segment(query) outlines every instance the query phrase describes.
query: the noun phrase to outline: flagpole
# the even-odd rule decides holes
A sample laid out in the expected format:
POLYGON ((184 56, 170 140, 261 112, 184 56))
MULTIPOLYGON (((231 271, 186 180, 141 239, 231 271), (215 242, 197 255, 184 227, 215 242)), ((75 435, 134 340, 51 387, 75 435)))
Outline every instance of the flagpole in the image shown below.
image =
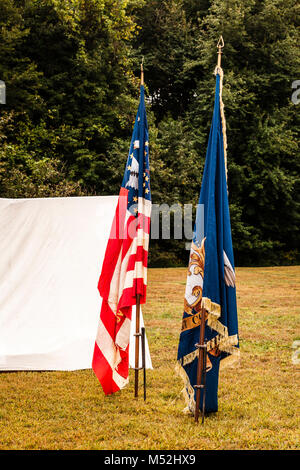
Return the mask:
POLYGON ((143 379, 144 391, 144 401, 146 401, 146 366, 145 347, 145 329, 143 326, 141 329, 141 334, 142 334, 141 338, 142 342, 142 363, 143 375, 144 375, 143 379))
POLYGON ((144 58, 142 58, 141 69, 141 78, 140 85, 143 86, 144 86, 144 73, 143 66, 144 58))
POLYGON ((136 323, 135 344, 135 396, 137 399, 138 395, 138 391, 139 373, 139 339, 141 335, 140 332, 140 294, 137 294, 136 299, 136 323))
POLYGON ((205 406, 205 388, 206 376, 205 378, 206 370, 206 361, 207 347, 205 341, 205 310, 202 306, 201 311, 201 320, 200 327, 199 342, 195 345, 198 349, 199 353, 198 357, 197 374, 197 384, 195 385, 196 391, 195 419, 195 422, 198 423, 199 417, 200 398, 201 394, 201 389, 203 390, 202 409, 202 423, 204 422, 205 406))
MULTIPOLYGON (((136 294, 136 322, 135 343, 135 398, 139 397, 138 396, 139 378, 139 339, 141 335, 140 330, 140 294, 136 294)), ((141 68, 141 76, 140 85, 143 86, 144 84, 144 75, 143 64, 144 58, 142 59, 141 68)))

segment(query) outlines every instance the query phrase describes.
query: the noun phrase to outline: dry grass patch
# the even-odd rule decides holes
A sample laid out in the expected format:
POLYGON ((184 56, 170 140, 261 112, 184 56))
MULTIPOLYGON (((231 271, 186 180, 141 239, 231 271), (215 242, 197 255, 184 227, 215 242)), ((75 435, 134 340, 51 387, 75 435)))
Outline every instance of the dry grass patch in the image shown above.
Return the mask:
POLYGON ((203 426, 194 424, 193 418, 181 414, 184 404, 181 394, 182 382, 174 373, 181 322, 186 273, 186 269, 149 269, 148 303, 143 307, 143 312, 154 369, 148 372, 148 397, 145 404, 141 395, 137 401, 133 396, 133 370, 129 386, 113 396, 105 397, 96 378, 91 370, 71 372, 17 372, 0 374, 0 449, 7 449, 179 449, 299 449, 299 368, 291 362, 292 342, 300 338, 299 319, 299 291, 300 267, 278 267, 272 268, 237 268, 237 283, 241 356, 239 367, 222 371, 220 375, 219 396, 219 412, 207 418, 203 426))

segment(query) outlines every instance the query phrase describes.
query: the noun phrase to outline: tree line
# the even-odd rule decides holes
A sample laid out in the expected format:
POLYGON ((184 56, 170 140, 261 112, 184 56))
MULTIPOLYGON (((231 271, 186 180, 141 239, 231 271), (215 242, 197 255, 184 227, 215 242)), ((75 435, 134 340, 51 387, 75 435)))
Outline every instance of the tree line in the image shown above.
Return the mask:
MULTIPOLYGON (((0 79, 6 83, 6 104, 0 107, 0 197, 43 197, 118 194, 123 174, 139 97, 140 62, 144 59, 148 119, 150 136, 150 159, 152 202, 157 203, 197 205, 213 108, 217 40, 222 33, 225 43, 222 65, 224 74, 223 100, 225 105, 228 148, 228 181, 233 241, 236 265, 270 265, 299 263, 299 142, 298 137, 299 109, 291 100, 293 82, 299 78, 299 4, 295 0, 147 0, 0 0, 0 79)), ((188 256, 185 240, 153 240, 150 245, 150 266, 186 265, 188 256)))

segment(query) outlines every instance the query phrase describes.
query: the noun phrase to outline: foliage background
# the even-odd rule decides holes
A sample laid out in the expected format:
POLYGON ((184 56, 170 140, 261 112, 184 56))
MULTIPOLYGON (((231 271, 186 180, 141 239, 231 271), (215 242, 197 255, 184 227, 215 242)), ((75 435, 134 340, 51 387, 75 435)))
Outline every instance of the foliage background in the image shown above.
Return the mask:
MULTIPOLYGON (((222 33, 225 45, 222 61, 225 76, 223 96, 227 124, 229 193, 233 240, 237 265, 299 264, 299 142, 298 137, 299 111, 291 99, 293 81, 300 78, 299 29, 299 3, 294 0, 110 0, 0 0, 0 79, 6 82, 7 102, 0 110, 0 197, 34 197, 118 194, 122 178, 138 101, 140 63, 143 56, 147 89, 147 109, 150 133, 151 183, 153 204, 197 203, 200 188, 213 105, 214 83, 213 71, 216 63, 216 42, 222 33)), ((181 265, 187 262, 188 253, 182 240, 152 240, 150 247, 150 262, 152 266, 181 265)))

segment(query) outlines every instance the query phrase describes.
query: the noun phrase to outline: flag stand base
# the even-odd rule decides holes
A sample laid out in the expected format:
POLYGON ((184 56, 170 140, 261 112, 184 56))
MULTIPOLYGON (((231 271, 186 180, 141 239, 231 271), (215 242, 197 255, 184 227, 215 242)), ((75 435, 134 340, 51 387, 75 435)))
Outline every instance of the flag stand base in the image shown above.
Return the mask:
POLYGON ((205 409, 206 387, 206 380, 207 358, 207 343, 201 344, 198 343, 194 345, 199 351, 198 364, 197 379, 197 383, 194 387, 196 391, 196 399, 195 418, 195 422, 198 423, 199 415, 200 398, 201 390, 203 390, 202 407, 202 424, 204 423, 205 409))
POLYGON ((145 350, 145 329, 143 326, 141 329, 141 333, 135 333, 134 335, 136 338, 136 343, 139 342, 139 337, 141 337, 142 355, 142 367, 138 367, 139 359, 139 352, 136 356, 136 360, 135 367, 133 368, 135 372, 135 398, 139 397, 138 396, 138 378, 139 370, 143 370, 143 375, 144 381, 143 385, 144 391, 144 401, 146 401, 146 371, 145 350))

